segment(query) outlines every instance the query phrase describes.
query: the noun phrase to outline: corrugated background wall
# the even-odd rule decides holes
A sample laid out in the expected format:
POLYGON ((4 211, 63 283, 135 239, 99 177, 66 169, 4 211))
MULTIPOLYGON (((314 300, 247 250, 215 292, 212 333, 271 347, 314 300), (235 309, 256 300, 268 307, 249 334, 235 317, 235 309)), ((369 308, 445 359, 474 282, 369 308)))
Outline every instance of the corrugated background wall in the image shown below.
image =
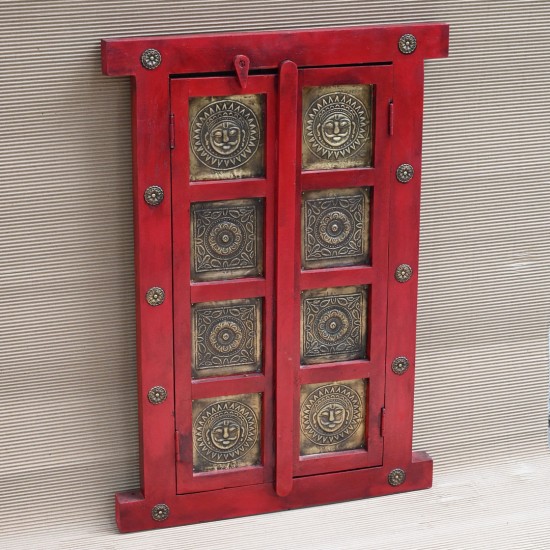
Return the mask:
POLYGON ((306 1, 92 1, 86 2, 1 0, 0 111, 0 289, 0 517, 3 533, 28 533, 77 528, 88 533, 114 531, 112 493, 138 485, 137 416, 135 398, 130 122, 130 81, 101 76, 99 40, 104 37, 442 20, 451 23, 451 58, 426 63, 425 124, 415 438, 416 448, 430 451, 436 462, 436 474, 546 453, 548 320, 550 315, 550 108, 550 57, 547 46, 550 6, 547 1, 306 1))

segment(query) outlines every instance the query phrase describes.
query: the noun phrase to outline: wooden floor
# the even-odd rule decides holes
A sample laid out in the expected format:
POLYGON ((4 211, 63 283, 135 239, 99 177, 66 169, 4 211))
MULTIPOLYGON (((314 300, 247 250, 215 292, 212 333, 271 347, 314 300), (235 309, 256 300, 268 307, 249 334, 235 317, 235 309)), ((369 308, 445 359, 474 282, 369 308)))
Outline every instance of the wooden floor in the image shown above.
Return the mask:
POLYGON ((311 550, 399 550, 434 549, 443 550, 550 549, 550 453, 520 462, 502 463, 475 469, 441 473, 436 472, 434 486, 431 490, 241 519, 126 535, 117 534, 114 524, 73 526, 70 530, 49 531, 31 537, 0 535, 0 548, 15 550, 152 550, 232 550, 236 549, 311 550))

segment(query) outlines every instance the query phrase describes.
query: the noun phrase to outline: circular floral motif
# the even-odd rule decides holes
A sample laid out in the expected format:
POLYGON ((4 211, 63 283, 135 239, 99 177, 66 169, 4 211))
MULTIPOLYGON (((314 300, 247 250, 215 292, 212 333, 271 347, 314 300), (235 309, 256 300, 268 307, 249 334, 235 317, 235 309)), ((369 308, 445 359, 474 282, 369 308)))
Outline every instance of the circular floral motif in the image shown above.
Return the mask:
POLYGON ((208 227, 206 243, 211 254, 223 258, 234 255, 238 253, 243 244, 243 235, 245 232, 244 228, 237 222, 224 220, 219 222, 214 223, 208 227))
POLYGON ((332 344, 333 343, 343 340, 348 333, 352 324, 352 320, 345 309, 336 307, 330 307, 323 310, 318 314, 316 322, 316 332, 321 339, 332 344))
POLYGON ((349 313, 345 308, 331 305, 320 310, 315 316, 313 323, 313 329, 317 337, 324 342, 331 344, 344 340, 347 336, 353 324, 353 321, 349 313))
POLYGON ((148 395, 148 400, 153 404, 159 404, 165 401, 167 397, 167 392, 165 388, 161 386, 155 386, 149 390, 148 395))
POLYGON ((417 46, 417 42, 415 36, 411 34, 405 34, 400 37, 398 44, 399 50, 404 54, 410 54, 414 52, 417 46))
POLYGON ((402 356, 398 357, 396 357, 392 362, 391 366, 392 370, 395 374, 400 375, 407 371, 409 367, 409 361, 406 357, 402 356))
POLYGON ((236 350, 242 344, 243 336, 243 327, 238 323, 233 320, 224 319, 214 324, 210 329, 209 337, 209 342, 212 348, 217 352, 224 354, 230 353, 236 350))
POLYGON ((322 446, 338 444, 350 438, 358 429, 362 420, 362 403, 359 394, 348 386, 339 384, 328 384, 313 390, 305 399, 301 408, 301 429, 303 433, 312 443, 322 446))
POLYGON ((227 464, 247 454, 257 441, 258 437, 258 422, 254 411, 247 405, 241 402, 229 400, 225 400, 211 404, 201 411, 194 424, 194 438, 197 451, 208 461, 220 464, 227 464))
POLYGON ((365 143, 369 135, 367 108, 356 96, 341 92, 322 95, 310 105, 305 114, 305 126, 304 131, 307 145, 314 155, 322 159, 334 159, 350 157, 357 153, 365 143))
POLYGON ((256 115, 253 110, 243 103, 233 100, 219 100, 208 104, 199 111, 192 122, 191 129, 192 141, 191 148, 196 158, 204 165, 214 170, 229 170, 243 165, 255 154, 259 146, 259 125, 256 115))
POLYGON ((152 508, 151 513, 152 518, 156 521, 162 521, 168 518, 170 512, 169 507, 165 504, 157 504, 152 508))
POLYGON ((164 193, 162 188, 158 186, 149 186, 144 193, 144 199, 146 203, 152 206, 157 206, 163 201, 164 197, 164 193))
POLYGON ((411 164, 401 164, 396 171, 396 177, 399 182, 403 183, 407 183, 413 178, 414 174, 414 170, 411 164))
POLYGON ((161 305, 164 301, 165 297, 165 293, 163 289, 159 287, 152 287, 147 291, 146 295, 146 299, 149 305, 154 306, 161 305))
POLYGON ((141 58, 141 62, 143 67, 150 70, 156 69, 160 64, 162 59, 161 55, 159 51, 155 49, 147 49, 142 53, 141 58))
POLYGON ((408 281, 411 277, 413 273, 412 267, 407 264, 402 264, 397 267, 394 274, 396 280, 401 283, 408 281))
POLYGON ((405 480, 406 478, 406 474, 404 470, 399 468, 398 468, 391 471, 388 476, 388 483, 393 486, 398 486, 402 484, 405 480))
POLYGON ((320 240, 327 246, 333 248, 338 247, 349 240, 352 234, 353 224, 349 214, 342 210, 336 209, 331 209, 322 214, 316 226, 316 232, 320 240))

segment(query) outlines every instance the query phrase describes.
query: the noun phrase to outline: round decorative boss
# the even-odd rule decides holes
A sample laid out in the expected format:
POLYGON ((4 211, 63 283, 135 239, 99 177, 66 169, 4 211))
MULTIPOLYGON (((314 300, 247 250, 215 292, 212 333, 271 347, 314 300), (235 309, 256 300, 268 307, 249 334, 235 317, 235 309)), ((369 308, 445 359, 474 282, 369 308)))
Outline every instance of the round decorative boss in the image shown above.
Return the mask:
POLYGON ((410 364, 408 359, 404 356, 400 356, 395 358, 392 362, 391 367, 393 372, 398 375, 401 375, 408 370, 410 364))
POLYGON ((144 199, 146 203, 152 206, 157 206, 162 202, 164 198, 164 194, 163 189, 159 186, 154 185, 147 188, 144 193, 144 199))
POLYGON ((147 291, 146 295, 146 299, 149 305, 154 306, 161 305, 164 301, 165 297, 165 293, 163 289, 159 287, 152 287, 147 291))
POLYGON ((143 67, 149 70, 156 69, 160 65, 162 60, 161 55, 159 51, 155 49, 148 49, 142 52, 141 59, 141 63, 143 67))
POLYGON ((404 470, 399 468, 398 468, 391 471, 388 476, 388 483, 393 486, 398 486, 402 484, 405 480, 406 478, 406 474, 404 470))
POLYGON ((403 183, 407 183, 413 178, 414 174, 414 170, 411 164, 401 164, 396 171, 396 177, 399 182, 403 183))
POLYGON ((165 401, 167 397, 167 392, 165 388, 161 386, 155 386, 149 390, 148 395, 148 399, 153 405, 159 404, 165 401))
POLYGON ((165 504, 157 504, 152 508, 151 513, 152 518, 156 521, 165 521, 168 517, 170 512, 169 507, 165 504))
POLYGON ((410 54, 414 52, 417 46, 417 42, 415 36, 411 34, 405 34, 400 37, 398 44, 399 49, 401 53, 406 54, 410 54))
POLYGON ((401 283, 407 282, 412 276, 413 272, 412 267, 407 264, 402 264, 397 267, 394 275, 396 280, 401 283))

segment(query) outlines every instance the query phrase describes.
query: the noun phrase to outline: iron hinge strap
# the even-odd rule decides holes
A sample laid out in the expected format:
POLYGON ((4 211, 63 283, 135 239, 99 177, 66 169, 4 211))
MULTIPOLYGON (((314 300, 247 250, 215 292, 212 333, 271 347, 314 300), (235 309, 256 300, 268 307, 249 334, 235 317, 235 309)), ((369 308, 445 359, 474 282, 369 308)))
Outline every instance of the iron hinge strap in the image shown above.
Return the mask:
POLYGON ((393 136, 394 130, 394 105, 393 100, 390 100, 388 107, 388 132, 390 136, 393 136))
POLYGON ((169 127, 169 137, 170 149, 174 149, 175 147, 175 118, 174 114, 170 114, 169 127))
POLYGON ((381 410, 380 421, 380 436, 383 437, 384 437, 385 424, 385 415, 386 413, 385 408, 384 406, 381 410))

